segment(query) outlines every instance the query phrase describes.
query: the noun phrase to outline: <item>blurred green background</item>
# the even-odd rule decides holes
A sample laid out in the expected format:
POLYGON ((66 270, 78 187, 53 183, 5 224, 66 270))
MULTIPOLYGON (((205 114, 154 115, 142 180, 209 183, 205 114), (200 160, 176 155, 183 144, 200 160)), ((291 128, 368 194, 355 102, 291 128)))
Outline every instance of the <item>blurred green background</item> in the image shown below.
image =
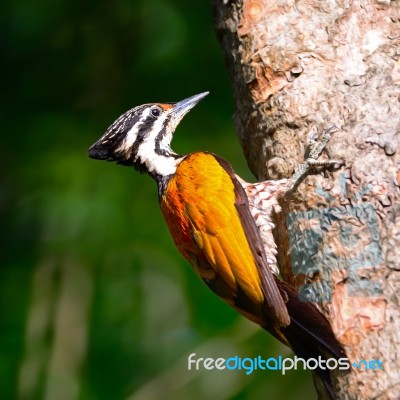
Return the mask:
POLYGON ((231 117, 233 110, 232 93, 224 67, 222 54, 214 34, 210 1, 162 0, 77 1, 73 0, 20 0, 16 2, 7 0, 3 3, 1 20, 3 56, 2 68, 1 201, 0 334, 0 399, 32 399, 65 400, 120 399, 143 400, 170 398, 178 399, 307 399, 314 398, 310 375, 303 372, 291 372, 283 378, 279 372, 256 371, 248 376, 242 371, 187 371, 187 356, 195 352, 200 357, 267 357, 290 354, 286 348, 226 306, 201 283, 174 247, 159 210, 155 182, 128 168, 88 159, 87 149, 119 115, 135 105, 153 101, 177 101, 206 90, 212 93, 184 119, 177 132, 174 147, 179 153, 208 149, 228 159, 243 177, 251 179, 235 135, 231 117))

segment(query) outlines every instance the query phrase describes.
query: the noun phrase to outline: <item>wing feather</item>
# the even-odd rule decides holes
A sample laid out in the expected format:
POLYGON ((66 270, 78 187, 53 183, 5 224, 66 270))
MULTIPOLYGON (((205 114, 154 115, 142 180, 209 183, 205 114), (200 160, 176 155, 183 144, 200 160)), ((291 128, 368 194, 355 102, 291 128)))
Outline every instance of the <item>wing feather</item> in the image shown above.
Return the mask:
POLYGON ((162 201, 162 208, 174 238, 183 255, 191 262, 196 270, 213 290, 244 314, 256 321, 263 321, 263 314, 280 325, 286 325, 290 322, 286 307, 267 263, 258 229, 250 213, 246 194, 228 163, 216 156, 209 153, 193 153, 185 158, 179 165, 176 173, 171 180, 162 201), (183 228, 177 230, 177 220, 183 228), (229 293, 232 298, 228 298, 229 293))
POLYGON ((290 318, 286 306, 271 270, 268 265, 267 259, 259 231, 251 214, 249 207, 247 196, 244 189, 238 180, 232 168, 226 161, 215 155, 216 159, 228 174, 233 182, 235 194, 235 207, 239 215, 240 220, 255 261, 260 278, 262 290, 267 304, 267 314, 280 324, 286 326, 290 324, 290 318))

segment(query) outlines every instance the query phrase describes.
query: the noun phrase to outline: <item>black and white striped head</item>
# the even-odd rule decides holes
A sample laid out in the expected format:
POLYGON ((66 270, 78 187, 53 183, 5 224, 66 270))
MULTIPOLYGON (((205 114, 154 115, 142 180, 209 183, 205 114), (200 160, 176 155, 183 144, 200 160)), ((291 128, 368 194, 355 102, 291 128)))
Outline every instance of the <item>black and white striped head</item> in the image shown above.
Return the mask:
POLYGON ((89 157, 109 161, 115 161, 119 164, 136 167, 139 171, 149 173, 152 177, 172 175, 183 157, 176 154, 170 147, 174 131, 182 119, 208 92, 204 92, 176 103, 155 103, 138 106, 128 111, 117 119, 107 130, 105 134, 94 144, 89 148, 89 157))

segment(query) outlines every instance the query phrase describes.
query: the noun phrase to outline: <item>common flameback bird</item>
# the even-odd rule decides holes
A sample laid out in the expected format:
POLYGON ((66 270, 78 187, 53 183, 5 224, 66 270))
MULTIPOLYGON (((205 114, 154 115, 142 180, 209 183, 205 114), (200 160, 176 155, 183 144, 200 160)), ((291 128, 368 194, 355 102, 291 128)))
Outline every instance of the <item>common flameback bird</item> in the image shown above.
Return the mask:
MULTIPOLYGON (((279 200, 292 192, 300 180, 314 165, 336 165, 339 161, 317 161, 319 156, 326 144, 333 129, 327 130, 320 142, 315 142, 306 161, 292 178, 249 184, 236 175, 229 163, 217 155, 207 152, 196 152, 185 155, 176 154, 170 147, 175 129, 187 112, 209 93, 205 92, 176 103, 160 103, 146 104, 133 108, 118 118, 89 150, 90 158, 113 161, 149 174, 156 181, 161 209, 176 246, 207 286, 236 310, 268 331, 284 344, 292 348, 297 355, 305 359, 332 356, 336 358, 345 357, 344 351, 332 332, 328 322, 312 303, 300 302, 296 290, 279 279, 275 256, 277 247, 272 235, 273 221, 272 217, 273 211, 279 211, 279 200)), ((328 370, 318 369, 318 373, 332 397, 332 391, 328 370)))

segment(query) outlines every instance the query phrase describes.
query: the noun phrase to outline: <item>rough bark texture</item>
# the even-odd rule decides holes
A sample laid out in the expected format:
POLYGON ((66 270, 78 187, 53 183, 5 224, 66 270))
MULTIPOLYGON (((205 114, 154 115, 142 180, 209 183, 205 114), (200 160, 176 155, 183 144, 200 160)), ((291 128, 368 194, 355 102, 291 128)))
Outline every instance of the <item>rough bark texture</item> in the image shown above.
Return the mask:
POLYGON ((354 368, 350 374, 334 377, 338 399, 400 399, 400 156, 398 148, 400 137, 400 2, 385 0, 288 0, 284 1, 252 0, 213 0, 216 30, 224 51, 234 90, 236 103, 235 124, 250 168, 259 180, 289 177, 303 160, 310 133, 319 132, 335 124, 340 128, 328 145, 329 154, 332 158, 345 160, 345 166, 338 171, 308 177, 300 186, 293 200, 277 220, 276 238, 280 248, 279 260, 285 279, 298 285, 300 294, 308 301, 315 301, 330 321, 338 338, 345 346, 352 363, 362 360, 381 360, 384 369, 366 370, 365 365, 354 368))

